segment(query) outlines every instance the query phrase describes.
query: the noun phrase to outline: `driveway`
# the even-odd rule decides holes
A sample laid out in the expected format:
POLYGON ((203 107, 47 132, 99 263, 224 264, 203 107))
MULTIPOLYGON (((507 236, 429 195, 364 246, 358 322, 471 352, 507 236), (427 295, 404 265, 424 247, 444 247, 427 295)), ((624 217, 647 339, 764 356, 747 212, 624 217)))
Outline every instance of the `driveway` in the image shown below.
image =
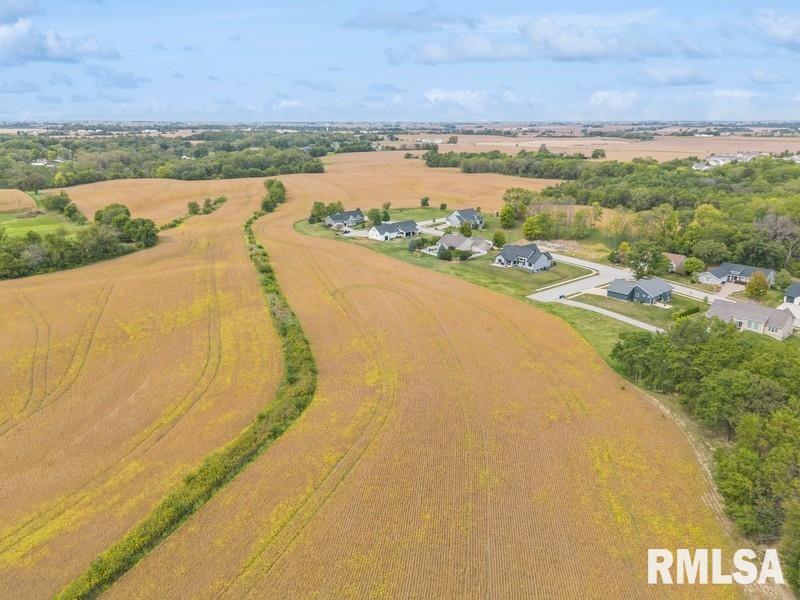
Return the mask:
POLYGON ((600 307, 566 299, 556 300, 556 301, 566 305, 587 310, 598 313, 617 320, 634 326, 644 330, 656 333, 663 333, 663 329, 652 325, 600 307))

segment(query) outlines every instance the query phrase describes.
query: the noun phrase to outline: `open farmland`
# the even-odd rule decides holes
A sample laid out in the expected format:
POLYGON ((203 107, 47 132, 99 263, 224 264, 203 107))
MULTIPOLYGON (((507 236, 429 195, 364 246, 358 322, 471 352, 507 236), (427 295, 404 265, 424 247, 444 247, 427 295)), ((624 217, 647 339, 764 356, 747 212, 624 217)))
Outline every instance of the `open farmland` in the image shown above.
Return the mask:
MULTIPOLYGON (((241 225, 257 205, 263 190, 260 179, 208 182, 201 194, 228 195, 228 202, 213 214, 194 218, 165 234, 156 248, 79 269, 0 283, 0 310, 3 315, 3 342, 0 348, 0 462, 0 590, 13 590, 18 598, 49 597, 85 569, 98 554, 132 526, 209 453, 233 438, 272 397, 282 368, 280 345, 243 243, 241 225)), ((161 197, 157 185, 147 189, 151 205, 139 201, 135 209, 141 217, 181 213, 198 188, 189 182, 184 197, 172 187, 169 196, 161 197)), ((103 186, 103 203, 126 202, 140 182, 121 182, 103 186)), ((81 209, 90 214, 92 208, 75 195, 81 209)))
MULTIPOLYGON (((226 488, 107 592, 110 598, 155 597, 662 597, 674 590, 646 586, 647 547, 733 547, 718 517, 717 500, 685 437, 671 419, 609 369, 585 341, 559 319, 528 304, 445 275, 415 267, 357 246, 299 233, 292 225, 307 215, 313 200, 334 201, 365 208, 385 202, 413 207, 421 194, 456 205, 496 208, 505 187, 537 183, 492 175, 465 175, 383 155, 335 157, 325 175, 284 176, 290 202, 255 224, 285 293, 311 341, 319 371, 317 396, 295 425, 226 488)), ((712 586, 690 590, 697 597, 736 597, 736 588, 712 586)))
POLYGON ((0 213, 15 212, 35 208, 35 204, 31 196, 26 193, 19 190, 9 189, 0 189, 0 213))
MULTIPOLYGON (((458 144, 440 144, 439 152, 484 152, 496 150, 516 155, 520 150, 536 151, 543 143, 552 152, 576 153, 581 152, 589 156, 594 148, 605 149, 607 159, 624 161, 636 158, 651 158, 662 161, 695 156, 702 158, 709 154, 742 151, 758 151, 779 153, 785 150, 800 152, 800 137, 766 137, 732 136, 697 137, 689 136, 658 136, 651 140, 640 140, 609 137, 541 137, 527 136, 513 137, 482 135, 458 135, 458 144)), ((442 138, 446 140, 447 136, 435 135, 400 135, 402 142, 411 143, 420 138, 442 138)))

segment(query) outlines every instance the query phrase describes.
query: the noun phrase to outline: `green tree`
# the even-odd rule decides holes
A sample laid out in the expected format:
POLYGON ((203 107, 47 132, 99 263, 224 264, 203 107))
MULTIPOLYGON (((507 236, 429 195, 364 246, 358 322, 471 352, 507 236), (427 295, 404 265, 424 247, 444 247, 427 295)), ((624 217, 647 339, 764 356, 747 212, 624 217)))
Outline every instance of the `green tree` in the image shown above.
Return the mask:
POLYGON ((139 247, 152 247, 158 242, 158 231, 154 222, 150 219, 136 218, 128 221, 125 226, 125 236, 139 247))
POLYGON ((187 204, 188 214, 191 215, 196 215, 200 214, 201 209, 199 203, 195 201, 192 201, 187 204))
POLYGON ((117 203, 113 203, 95 212, 94 219, 96 223, 110 226, 119 215, 129 218, 131 214, 127 206, 117 203))
POLYGON ((319 201, 315 201, 312 206, 308 221, 311 224, 317 223, 323 221, 328 214, 329 214, 324 203, 319 201))
POLYGON ((527 240, 544 239, 551 239, 554 225, 552 217, 548 212, 542 212, 526 219, 523 225, 523 235, 527 240))
POLYGON ((500 211, 500 222, 501 226, 505 229, 510 229, 514 227, 516 221, 516 217, 515 212, 513 208, 510 204, 505 204, 500 211))
POLYGON ((776 274, 775 279, 775 288, 781 291, 785 291, 788 286, 792 284, 793 280, 791 273, 787 269, 782 269, 776 274))
POLYGON ((443 211, 448 209, 447 203, 441 203, 439 207, 439 209, 443 211))
POLYGON ((758 298, 762 298, 766 295, 769 288, 769 284, 767 279, 763 272, 759 271, 755 271, 750 277, 745 287, 745 294, 749 297, 754 299, 758 298))
POLYGON ((368 211, 366 216, 371 225, 375 226, 380 225, 384 221, 383 217, 383 213, 380 209, 374 208, 368 211))
POLYGON ((425 196, 420 199, 420 206, 423 207, 429 207, 430 203, 429 197, 425 196))
POLYGON ((728 248, 723 242, 717 240, 708 239, 698 241, 692 248, 692 254, 707 264, 718 264, 728 259, 730 255, 728 248))
POLYGON ((437 252, 437 256, 440 260, 451 261, 453 257, 452 249, 446 247, 442 245, 439 248, 437 252))
POLYGON ((705 270, 705 265, 701 259, 694 257, 687 257, 684 263, 684 269, 687 274, 691 276, 695 276, 705 270))
POLYGON ((460 224, 459 229, 460 234, 466 237, 471 237, 473 232, 471 223, 465 221, 460 224))
POLYGON ((648 241, 640 241, 633 244, 627 259, 627 264, 631 269, 637 278, 657 276, 666 273, 669 267, 669 261, 664 255, 660 247, 656 243, 648 241))
POLYGON ((497 230, 493 236, 493 246, 497 248, 502 248, 506 243, 506 236, 504 232, 497 230))
POLYGON ((591 158, 594 159, 606 158, 606 153, 604 149, 594 149, 591 154, 591 158))

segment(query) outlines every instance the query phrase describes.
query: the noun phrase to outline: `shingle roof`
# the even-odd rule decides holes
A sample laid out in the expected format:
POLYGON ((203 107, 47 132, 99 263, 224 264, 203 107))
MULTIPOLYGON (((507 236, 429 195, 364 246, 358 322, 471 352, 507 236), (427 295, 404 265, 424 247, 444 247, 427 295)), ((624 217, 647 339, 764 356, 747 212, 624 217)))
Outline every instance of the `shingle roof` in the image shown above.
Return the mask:
POLYGON ((453 214, 462 221, 474 222, 477 220, 482 220, 482 216, 476 209, 472 208, 466 209, 456 209, 453 214))
POLYGON ((783 309, 777 309, 763 306, 753 303, 744 303, 727 301, 718 299, 714 301, 706 314, 709 317, 717 317, 727 321, 735 317, 742 319, 746 319, 774 327, 781 328, 793 322, 793 316, 790 311, 783 309))
POLYGON ((412 220, 406 220, 394 223, 393 224, 396 230, 406 233, 415 231, 418 227, 416 221, 412 220))
POLYGON ((439 239, 439 244, 443 245, 448 248, 453 248, 461 250, 488 250, 492 245, 485 239, 478 237, 466 237, 460 234, 446 234, 439 239))
POLYGON ((800 283, 792 283, 786 290, 785 295, 791 297, 796 297, 800 296, 800 283))
POLYGON ((345 211, 333 214, 330 217, 333 222, 342 222, 346 221, 351 217, 355 216, 363 218, 363 212, 359 209, 345 211))
POLYGON ((390 233, 397 231, 397 227, 392 223, 382 223, 373 227, 382 235, 390 233))
POLYGON ((608 287, 608 291, 625 295, 629 295, 632 290, 637 286, 651 297, 656 297, 672 290, 672 286, 663 279, 655 278, 643 278, 637 281, 621 279, 616 279, 611 282, 608 287))
POLYGON ((770 274, 774 274, 774 270, 735 263, 725 262, 719 266, 709 270, 713 275, 719 279, 725 278, 730 275, 745 277, 749 277, 755 272, 759 271, 764 273, 768 278, 770 274))
POLYGON ((542 254, 536 244, 530 243, 532 244, 518 245, 508 244, 504 246, 500 254, 506 261, 510 262, 519 257, 525 257, 528 261, 532 261, 539 256, 538 255, 542 254))

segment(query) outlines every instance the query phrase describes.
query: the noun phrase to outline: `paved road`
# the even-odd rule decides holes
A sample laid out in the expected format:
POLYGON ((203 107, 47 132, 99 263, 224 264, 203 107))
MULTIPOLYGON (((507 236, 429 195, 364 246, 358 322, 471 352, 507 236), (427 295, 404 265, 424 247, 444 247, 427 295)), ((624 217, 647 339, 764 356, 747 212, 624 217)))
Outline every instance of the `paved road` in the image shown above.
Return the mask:
POLYGON ((662 333, 664 330, 650 324, 628 317, 624 315, 592 305, 565 299, 555 301, 563 304, 587 310, 598 313, 617 320, 634 326, 651 332, 662 333))

